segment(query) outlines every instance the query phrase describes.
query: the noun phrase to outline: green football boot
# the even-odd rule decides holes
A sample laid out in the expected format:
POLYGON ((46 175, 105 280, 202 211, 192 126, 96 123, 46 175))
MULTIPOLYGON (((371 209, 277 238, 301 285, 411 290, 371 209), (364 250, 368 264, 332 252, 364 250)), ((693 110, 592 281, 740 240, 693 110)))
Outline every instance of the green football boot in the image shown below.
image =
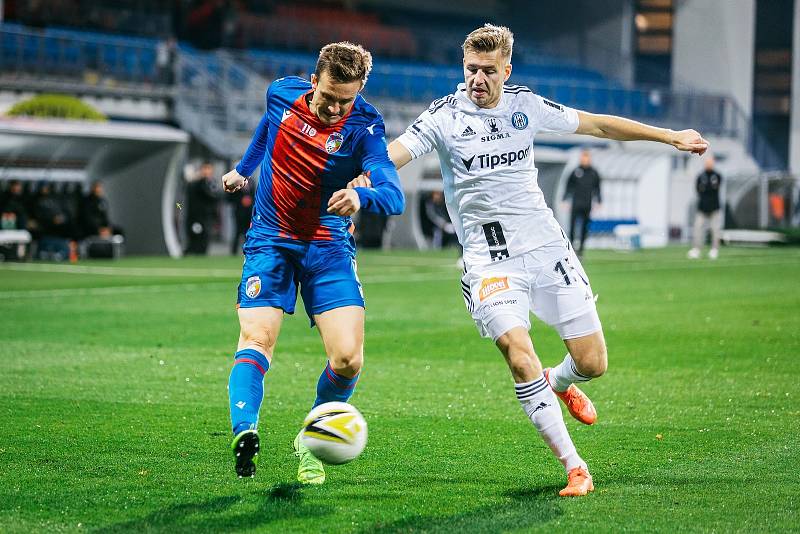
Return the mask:
POLYGON ((316 485, 323 484, 325 480, 325 473, 323 463, 314 456, 301 440, 302 431, 302 429, 293 441, 293 448, 296 456, 300 458, 297 477, 298 481, 304 484, 314 484, 316 485))
POLYGON ((250 429, 241 432, 235 436, 231 446, 235 459, 235 469, 239 478, 248 477, 254 477, 260 448, 260 442, 257 430, 250 429))

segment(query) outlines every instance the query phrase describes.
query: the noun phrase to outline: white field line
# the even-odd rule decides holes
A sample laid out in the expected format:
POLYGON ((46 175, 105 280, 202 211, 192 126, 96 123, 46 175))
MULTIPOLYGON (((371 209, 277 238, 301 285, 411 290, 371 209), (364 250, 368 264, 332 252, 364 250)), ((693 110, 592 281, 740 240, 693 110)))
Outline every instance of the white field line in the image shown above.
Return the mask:
MULTIPOLYGON (((136 276, 190 278, 196 277, 225 278, 233 282, 240 278, 240 272, 231 270, 221 270, 101 267, 43 264, 19 264, 7 263, 0 265, 0 270, 13 270, 41 272, 56 272, 68 274, 96 274, 108 276, 136 276)), ((172 284, 96 287, 36 290, 0 291, 0 300, 18 298, 45 298, 75 296, 95 296, 142 293, 163 293, 204 288, 224 283, 223 282, 201 284, 172 284)), ((622 265, 599 265, 590 270, 597 274, 609 274, 677 270, 702 270, 708 268, 797 265, 798 261, 788 258, 778 261, 772 258, 759 258, 758 261, 714 262, 702 260, 689 261, 685 260, 679 264, 635 264, 622 268, 622 265), (602 267, 614 267, 609 270, 602 267)), ((457 281, 460 277, 460 272, 454 268, 452 272, 395 274, 383 276, 379 275, 360 277, 364 285, 426 282, 441 281, 457 281)))
POLYGON ((73 274, 105 275, 113 276, 171 277, 186 278, 191 277, 214 278, 226 278, 239 279, 241 275, 241 270, 225 269, 194 269, 180 268, 110 267, 75 265, 43 264, 27 263, 13 263, 0 263, 0 270, 73 274))
POLYGON ((61 298, 81 296, 102 296, 132 294, 152 294, 204 289, 222 284, 218 282, 213 284, 170 284, 100 287, 70 288, 59 289, 7 291, 0 292, 0 301, 7 299, 56 298, 61 298))
MULTIPOLYGON (((198 290, 223 285, 224 281, 204 284, 171 284, 95 287, 73 288, 34 290, 0 291, 0 301, 8 299, 57 298, 63 298, 81 296, 102 296, 132 294, 153 294, 192 290, 198 290)), ((456 280, 459 276, 455 273, 450 277, 440 273, 417 274, 411 274, 401 277, 384 277, 376 276, 363 281, 367 286, 372 285, 395 283, 456 280)))

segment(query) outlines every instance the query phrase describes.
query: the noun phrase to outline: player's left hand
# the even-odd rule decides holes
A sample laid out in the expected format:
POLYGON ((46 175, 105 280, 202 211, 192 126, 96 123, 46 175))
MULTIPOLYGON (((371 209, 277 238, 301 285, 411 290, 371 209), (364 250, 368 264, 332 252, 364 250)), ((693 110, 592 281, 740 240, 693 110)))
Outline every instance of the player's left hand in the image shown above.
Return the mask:
POLYGON ((690 129, 687 130, 677 131, 673 133, 672 145, 679 150, 684 151, 688 151, 695 154, 701 155, 705 153, 709 146, 709 142, 703 138, 697 131, 690 129))
POLYGON ((327 212, 342 216, 350 216, 357 212, 360 208, 360 200, 357 192, 353 189, 343 189, 335 192, 331 197, 328 203, 327 212))

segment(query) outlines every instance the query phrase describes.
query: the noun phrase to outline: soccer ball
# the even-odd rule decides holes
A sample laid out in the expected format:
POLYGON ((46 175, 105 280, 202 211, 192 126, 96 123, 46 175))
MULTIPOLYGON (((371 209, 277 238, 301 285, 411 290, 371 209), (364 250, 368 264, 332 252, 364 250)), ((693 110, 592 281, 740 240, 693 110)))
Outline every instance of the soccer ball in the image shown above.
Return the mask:
POLYGON ((344 464, 358 457, 364 449, 367 439, 367 423, 359 411, 353 406, 347 403, 339 402, 328 402, 315 407, 307 416, 303 424, 301 439, 315 457, 327 464, 344 464))

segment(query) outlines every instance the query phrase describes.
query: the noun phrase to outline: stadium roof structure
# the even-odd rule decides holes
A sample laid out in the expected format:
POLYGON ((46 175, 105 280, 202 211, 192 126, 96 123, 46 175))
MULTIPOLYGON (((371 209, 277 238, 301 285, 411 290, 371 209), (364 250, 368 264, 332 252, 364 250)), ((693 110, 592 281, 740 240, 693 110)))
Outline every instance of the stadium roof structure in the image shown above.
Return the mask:
POLYGON ((0 180, 54 181, 87 183, 100 180, 104 183, 113 222, 126 230, 126 251, 136 254, 159 254, 182 255, 175 223, 175 200, 181 167, 185 157, 189 134, 181 130, 163 125, 121 122, 99 122, 23 117, 14 118, 2 117, 0 121, 0 180))

